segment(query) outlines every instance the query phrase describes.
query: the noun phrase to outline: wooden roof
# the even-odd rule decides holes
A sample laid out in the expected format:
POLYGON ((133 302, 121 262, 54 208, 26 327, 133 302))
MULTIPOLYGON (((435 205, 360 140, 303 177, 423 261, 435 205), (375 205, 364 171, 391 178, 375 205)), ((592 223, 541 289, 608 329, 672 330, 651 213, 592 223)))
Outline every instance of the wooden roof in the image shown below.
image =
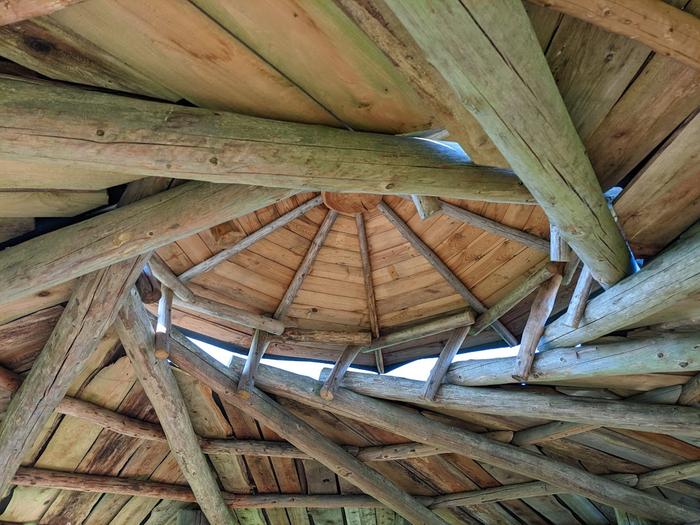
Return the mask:
MULTIPOLYGON (((436 5, 429 16, 413 6, 360 0, 227 2, 223 0, 94 0, 49 2, 31 1, 0 7, 0 159, 0 271, 8 283, 0 298, 0 381, 3 410, 9 410, 17 373, 25 379, 81 286, 81 275, 119 261, 107 257, 84 272, 71 265, 25 293, 26 275, 18 255, 42 246, 37 272, 78 251, 82 240, 129 254, 141 237, 162 234, 172 240, 148 245, 207 307, 174 298, 173 326, 230 349, 247 353, 256 330, 273 317, 288 329, 375 340, 469 309, 477 326, 480 314, 520 294, 495 324, 458 342, 454 351, 503 346, 504 332, 525 341, 543 292, 523 287, 547 265, 551 219, 605 286, 595 284, 582 326, 570 328, 558 315, 568 308, 578 277, 575 256, 541 323, 551 320, 541 342, 553 361, 537 353, 528 386, 514 385, 511 360, 450 366, 442 393, 432 401, 413 392, 421 386, 379 375, 373 384, 350 373, 342 384, 350 391, 404 405, 414 414, 598 475, 628 474, 625 482, 691 515, 700 512, 697 325, 700 313, 697 222, 700 217, 700 41, 700 0, 644 1, 645 18, 613 8, 614 17, 586 11, 581 2, 524 2, 532 28, 512 36, 458 2, 436 5), (489 76, 468 51, 444 47, 459 34, 450 31, 433 46, 439 20, 460 20, 467 11, 497 47, 499 39, 536 38, 573 126, 560 126, 558 106, 546 113, 553 92, 534 60, 511 67, 543 110, 545 126, 523 138, 517 123, 529 115, 507 114, 507 132, 492 123, 469 81, 453 64, 470 64, 472 75, 489 76), (321 201, 279 228, 272 223, 327 191, 341 191, 363 179, 383 203, 356 216, 333 213, 321 201), (408 193, 414 168, 434 171, 416 175, 417 184, 469 172, 473 184, 423 193, 492 222, 486 225, 444 210, 424 218, 408 193), (536 159, 547 139, 563 137, 541 161, 543 172, 563 174, 568 197, 550 198, 560 181, 533 186, 527 156, 507 133, 520 137, 536 159), (644 270, 620 281, 618 232, 589 173, 595 173, 601 190, 623 188, 612 204, 621 233, 644 270), (224 210, 229 220, 215 220, 228 201, 185 179, 286 188, 243 195, 241 209, 224 210), (138 230, 139 212, 150 218, 147 203, 130 217, 128 204, 162 190, 165 220, 150 231, 138 230), (263 230, 265 236, 189 280, 184 273, 263 230), (256 136, 231 136, 230 113, 267 119, 256 136), (413 158, 409 142, 385 142, 375 153, 362 148, 386 135, 421 136, 413 158), (656 404, 675 405, 690 431, 670 429, 656 404), (614 413, 633 396, 641 418, 615 424, 614 413), (687 473, 658 482, 658 469, 688 463, 687 473), (560 414, 538 404, 534 394, 565 401, 560 414), (349 182, 352 166, 340 168, 346 153, 358 167, 357 181, 349 182), (490 388, 483 406, 472 398, 474 386, 490 388), (362 265, 361 225, 367 237, 369 270, 362 265), (71 223, 85 228, 65 241, 59 236, 71 223), (589 411, 570 403, 581 398, 602 404, 589 411), (314 154, 294 147, 328 150, 316 166, 314 154), (171 190, 185 197, 166 208, 171 190), (186 193, 202 200, 187 211, 186 193), (296 128, 276 121, 325 126, 296 128), (524 402, 502 397, 518 391, 524 402), (327 135, 329 126, 350 135, 327 135), (158 149, 173 146, 172 159, 158 149)), ((199 493, 175 497, 191 480, 165 441, 126 433, 58 407, 23 455, 23 467, 166 483, 159 497, 123 492, 69 490, 74 480, 34 487, 40 473, 21 470, 0 504, 0 522, 173 524, 199 493)), ((476 491, 549 478, 527 475, 436 445, 437 451, 368 464, 448 523, 616 523, 616 506, 570 488, 490 496, 476 491), (460 505, 432 499, 455 493, 468 499, 460 505)), ((316 458, 207 452, 219 488, 231 495, 365 495, 316 458)), ((111 327, 64 394, 149 424, 161 436, 170 432, 116 333, 111 327)), ((196 434, 205 439, 294 442, 232 401, 174 357, 174 374, 196 434)), ((382 428, 342 407, 313 405, 276 384, 292 377, 266 372, 259 386, 281 406, 335 443, 359 449, 421 441, 398 428, 382 428)), ((360 499, 320 499, 233 506, 241 524, 403 524, 402 515, 360 499)), ((381 372, 425 356, 448 355, 451 332, 442 331, 356 355, 354 365, 381 372)), ((280 332, 269 340, 268 356, 342 363, 349 343, 294 340, 280 332)), ((159 313, 156 300, 143 300, 152 315, 159 313)), ((501 99, 513 90, 501 78, 501 99)))

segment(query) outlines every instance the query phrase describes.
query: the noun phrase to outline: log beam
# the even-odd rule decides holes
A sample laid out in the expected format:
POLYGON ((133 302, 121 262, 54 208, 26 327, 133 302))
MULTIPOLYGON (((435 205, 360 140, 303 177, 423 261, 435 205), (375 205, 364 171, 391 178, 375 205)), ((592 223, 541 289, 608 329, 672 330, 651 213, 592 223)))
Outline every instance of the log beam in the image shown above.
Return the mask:
POLYGON ((187 407, 167 361, 156 360, 154 349, 155 334, 146 311, 134 291, 129 296, 116 322, 118 334, 124 348, 133 366, 140 383, 153 407, 161 424, 171 450, 182 472, 203 511, 212 525, 230 525, 233 517, 225 504, 215 477, 207 460, 202 452, 191 423, 187 407))
POLYGON ((163 176, 223 183, 237 183, 299 190, 388 194, 448 195, 455 197, 500 202, 534 203, 533 198, 512 171, 473 165, 463 153, 437 143, 414 138, 348 131, 320 126, 276 121, 222 112, 148 101, 85 90, 54 86, 22 80, 0 79, 2 126, 0 133, 0 172, 21 160, 68 180, 79 170, 95 177, 116 175, 138 177, 163 176))
POLYGON ((40 236, 4 250, 0 254, 0 281, 4 283, 0 304, 4 304, 68 281, 107 266, 153 250, 203 230, 269 205, 294 193, 288 190, 195 182, 190 182, 92 218, 40 236))
POLYGON ((82 2, 84 0, 8 0, 0 4, 0 26, 8 25, 23 21, 31 18, 45 16, 69 6, 82 2))
POLYGON ((433 400, 442 384, 448 368, 454 359, 471 329, 467 326, 453 330, 431 371, 425 385, 422 397, 428 400, 433 400))
POLYGON ((551 322, 544 333, 542 348, 547 349, 574 345, 587 342, 632 325, 683 300, 692 296, 700 291, 700 223, 696 223, 666 250, 647 264, 642 269, 588 302, 582 319, 577 329, 566 325, 564 317, 551 322))
POLYGON ((671 57, 695 69, 700 71, 700 20, 691 14, 665 3, 654 0, 599 0, 592 2, 585 0, 531 0, 536 4, 556 10, 598 26, 610 32, 620 34, 645 44, 657 53, 671 57))
MULTIPOLYGON (((462 429, 457 429, 387 402, 354 393, 341 387, 331 401, 322 399, 317 393, 321 385, 318 381, 261 364, 257 381, 268 392, 295 400, 311 407, 332 412, 394 433, 398 433, 412 440, 444 448, 454 453, 468 455, 478 461, 554 484, 564 489, 612 506, 622 508, 643 516, 671 523, 684 523, 700 517, 697 512, 560 462, 513 446, 499 443, 462 429)), ((177 343, 172 343, 171 358, 176 365, 210 386, 219 393, 234 389, 244 361, 234 357, 231 366, 227 368, 189 343, 187 339, 174 332, 177 343)))
POLYGON ((190 290, 188 286, 174 274, 163 260, 155 253, 149 261, 149 266, 153 274, 161 284, 171 289, 178 298, 186 302, 194 302, 196 298, 194 293, 190 290))
POLYGON ((477 120, 546 212, 552 224, 557 226, 566 240, 591 270, 596 280, 607 287, 622 279, 631 270, 629 253, 624 240, 608 208, 599 183, 565 106, 521 1, 491 2, 469 0, 442 2, 436 7, 426 3, 388 0, 386 3, 421 49, 426 59, 435 67, 477 120))
POLYGON ((593 284, 593 279, 589 270, 584 266, 581 271, 569 304, 565 317, 565 324, 572 328, 578 328, 585 311, 586 306, 593 284))
POLYGON ((531 307, 528 319, 524 328, 514 370, 513 377, 519 381, 525 381, 529 378, 537 347, 545 328, 546 323, 552 311, 562 279, 562 274, 556 274, 541 285, 531 307))
MULTIPOLYGON (((700 334, 671 334, 648 338, 630 338, 621 342, 554 349, 536 354, 529 383, 558 384, 608 376, 619 376, 639 374, 670 373, 678 373, 700 371, 700 361, 697 350, 700 346, 700 334)), ((472 360, 453 364, 449 369, 446 382, 466 386, 483 386, 507 384, 516 382, 511 375, 515 362, 515 358, 500 358, 496 359, 472 360)))
POLYGON ((346 373, 354 360, 360 352, 360 347, 356 346, 348 346, 343 352, 336 362, 328 376, 325 380, 319 392, 320 396, 328 400, 333 399, 334 393, 346 373))
POLYGON ((154 353, 157 358, 161 360, 167 359, 169 355, 169 347, 170 333, 172 325, 172 309, 173 291, 163 285, 161 298, 158 305, 158 312, 155 336, 155 348, 154 353))
MULTIPOLYGON (((420 237, 418 237, 396 212, 384 202, 380 202, 378 207, 393 226, 397 228, 401 234, 433 267, 454 289, 465 301, 466 303, 478 313, 484 313, 487 309, 481 302, 464 284, 454 273, 420 237)), ((507 342, 509 346, 514 346, 518 344, 517 338, 499 321, 495 320, 491 325, 496 332, 507 342)))
MULTIPOLYGON (((372 275, 372 270, 365 224, 363 213, 358 213, 355 217, 359 248, 362 268, 363 280, 367 302, 368 314, 371 332, 374 338, 380 337, 380 327, 376 304, 376 300, 372 275)), ((375 360, 378 373, 384 373, 384 363, 382 350, 375 351, 375 360)), ((419 198, 417 195, 413 197, 419 198)))
POLYGON ((416 210, 422 221, 441 211, 440 201, 437 197, 431 196, 412 195, 411 198, 416 208, 416 210))

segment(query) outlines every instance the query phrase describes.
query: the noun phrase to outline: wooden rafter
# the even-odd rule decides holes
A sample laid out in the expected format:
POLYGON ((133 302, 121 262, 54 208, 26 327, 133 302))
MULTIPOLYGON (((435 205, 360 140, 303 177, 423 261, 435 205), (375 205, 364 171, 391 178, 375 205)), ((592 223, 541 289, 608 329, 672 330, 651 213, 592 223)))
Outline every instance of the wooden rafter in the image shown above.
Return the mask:
MULTIPOLYGON (((631 338, 618 342, 586 345, 578 347, 553 349, 536 354, 529 383, 555 384, 570 381, 582 381, 598 377, 603 370, 607 376, 620 376, 638 374, 700 372, 700 361, 694 357, 695 349, 700 342, 700 334, 679 334, 645 338, 631 338), (663 353, 663 360, 658 357, 658 353, 663 353)), ((511 375, 515 362, 515 358, 492 359, 468 361, 452 364, 447 376, 447 382, 468 386, 482 386, 507 384, 516 382, 511 375)))
POLYGON ((140 383, 154 408, 168 441, 169 446, 207 519, 214 525, 230 525, 232 517, 225 504, 215 477, 199 445, 197 437, 192 427, 187 407, 167 361, 156 360, 154 346, 155 334, 146 312, 137 295, 132 291, 117 320, 116 325, 119 337, 133 366, 140 383))
POLYGON ((321 194, 302 204, 290 211, 274 220, 227 248, 190 268, 178 276, 181 281, 187 282, 199 275, 210 270, 222 262, 232 257, 248 248, 258 241, 264 238, 300 217, 315 207, 321 205, 323 201, 321 194))
POLYGON ((437 360, 432 369, 426 382, 422 397, 429 400, 434 399, 441 385, 448 368, 454 359, 470 331, 470 326, 454 329, 445 344, 437 360))
POLYGON ((551 8, 598 26, 610 32, 617 33, 638 41, 648 46, 657 53, 671 57, 695 69, 700 71, 700 19, 667 3, 654 0, 598 0, 594 2, 583 0, 531 0, 536 4, 551 8))
MULTIPOLYGON (((454 273, 437 255, 425 242, 420 239, 394 210, 385 203, 381 201, 379 208, 392 225, 398 229, 401 234, 435 269, 477 313, 484 313, 487 309, 476 296, 474 296, 459 278, 454 273)), ((517 338, 499 321, 495 320, 491 325, 496 332, 507 342, 509 346, 514 346, 518 344, 517 338)))
POLYGON ((332 399, 335 391, 338 387, 343 377, 346 373, 359 353, 360 353, 361 347, 357 346, 349 346, 344 349, 328 376, 325 380, 320 390, 320 396, 326 399, 332 399))
POLYGON ((84 0, 8 0, 0 3, 0 26, 12 24, 31 18, 49 15, 51 13, 69 6, 82 2, 84 0))
MULTIPOLYGON (((259 370, 258 383, 268 392, 290 398, 312 407, 337 413, 418 441, 442 447, 458 454, 468 453, 472 458, 504 469, 556 484, 565 490, 576 493, 615 507, 619 507, 653 519, 662 519, 670 523, 682 523, 699 516, 695 511, 595 475, 544 456, 521 450, 516 447, 497 443, 467 431, 455 428, 398 407, 384 401, 357 394, 346 389, 339 389, 333 400, 328 401, 315 394, 320 385, 313 379, 295 375, 276 368, 261 366, 259 370)), ((175 364, 190 373, 207 378, 206 382, 219 392, 229 389, 230 382, 213 381, 219 373, 235 381, 244 362, 234 357, 231 366, 227 368, 197 349, 173 345, 171 356, 175 364)))
POLYGON ((3 97, 0 103, 3 119, 0 145, 13 144, 6 150, 0 147, 0 168, 4 168, 3 158, 37 163, 42 158, 50 158, 51 174, 70 180, 78 165, 94 177, 117 173, 134 177, 166 176, 223 183, 235 183, 313 191, 356 192, 387 194, 451 195, 455 197, 498 202, 533 203, 533 198, 518 179, 508 170, 474 165, 463 155, 435 143, 413 138, 356 132, 285 122, 147 101, 95 92, 0 78, 3 97), (176 170, 162 159, 176 159, 176 170), (96 137, 95 130, 105 133, 96 137))
POLYGON ((203 230, 261 208, 293 194, 290 190, 194 182, 190 182, 153 196, 64 228, 43 235, 2 251, 0 255, 0 279, 4 284, 0 305, 33 293, 37 293, 80 276, 110 265, 153 250, 203 230))
POLYGON ((593 283, 593 279, 589 270, 584 266, 580 273, 578 280, 570 301, 566 314, 565 324, 573 328, 578 328, 584 313, 589 296, 593 283))
POLYGON ((426 57, 477 120, 546 212, 551 222, 559 227, 564 237, 603 285, 610 286, 624 277, 630 270, 629 252, 607 206, 597 179, 570 118, 522 3, 516 0, 504 2, 485 2, 470 0, 442 2, 436 8, 424 3, 387 0, 386 4, 410 34, 426 57))
POLYGON ((470 388, 446 383, 442 384, 436 399, 423 398, 424 382, 391 376, 377 377, 359 373, 347 373, 344 379, 343 387, 367 396, 459 412, 474 412, 494 415, 537 418, 642 431, 692 436, 700 436, 700 417, 694 409, 686 407, 677 407, 671 412, 663 405, 644 404, 618 401, 581 399, 555 394, 548 394, 523 391, 511 391, 494 388, 470 388))
MULTIPOLYGON (((273 319, 278 320, 284 319, 296 296, 311 268, 337 217, 337 212, 329 209, 294 276, 273 315, 273 319)), ((272 341, 263 333, 255 346, 251 345, 247 358, 245 368, 241 374, 238 386, 239 392, 248 392, 252 391, 256 369, 262 357, 272 341)))
POLYGON ((155 253, 149 261, 149 267, 156 278, 165 286, 171 289, 175 295, 182 300, 190 303, 195 301, 196 298, 194 293, 189 289, 187 285, 183 282, 174 274, 163 260, 155 253))
POLYGON ((555 347, 570 346, 590 341, 631 325, 684 299, 692 296, 700 290, 700 223, 696 223, 671 246, 637 272, 588 302, 582 319, 578 327, 574 328, 567 325, 564 318, 560 318, 550 323, 544 333, 543 348, 547 349, 555 347))
POLYGON ((155 336, 155 347, 154 354, 159 359, 167 359, 169 352, 170 331, 172 326, 172 309, 173 291, 163 285, 161 298, 158 305, 158 315, 155 336))
MULTIPOLYGON (((375 339, 380 336, 380 327, 375 295, 368 241, 364 217, 363 213, 359 213, 355 217, 362 270, 364 287, 367 300, 368 313, 371 331, 375 339)), ((383 366, 382 351, 375 352, 377 368, 380 373, 383 373, 383 366)))

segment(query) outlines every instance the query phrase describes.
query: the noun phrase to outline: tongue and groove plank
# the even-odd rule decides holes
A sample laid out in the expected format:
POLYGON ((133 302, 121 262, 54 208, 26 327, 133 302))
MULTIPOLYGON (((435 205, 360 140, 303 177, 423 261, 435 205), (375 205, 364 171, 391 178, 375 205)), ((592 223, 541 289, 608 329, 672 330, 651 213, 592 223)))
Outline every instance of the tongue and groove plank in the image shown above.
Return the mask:
POLYGON ((492 3, 447 1, 432 8, 423 3, 406 3, 388 0, 388 6, 410 32, 426 56, 473 113, 556 226, 599 281, 609 287, 629 273, 629 255, 623 239, 603 197, 600 186, 552 76, 521 2, 492 3))

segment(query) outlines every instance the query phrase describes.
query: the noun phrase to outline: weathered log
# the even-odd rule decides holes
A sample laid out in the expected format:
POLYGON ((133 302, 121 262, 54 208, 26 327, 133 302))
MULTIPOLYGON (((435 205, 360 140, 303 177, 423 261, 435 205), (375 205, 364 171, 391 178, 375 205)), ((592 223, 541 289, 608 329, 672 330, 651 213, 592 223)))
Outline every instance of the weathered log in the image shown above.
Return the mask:
POLYGON ((558 227, 552 225, 550 228, 550 261, 555 262, 567 262, 572 258, 571 250, 562 236, 558 227))
POLYGON ((603 28, 607 31, 620 34, 643 43, 659 54, 669 56, 695 69, 700 71, 700 20, 691 14, 666 3, 653 0, 599 0, 594 3, 584 0, 532 0, 534 3, 557 10, 603 28))
POLYGON ((631 325, 684 299, 691 297, 700 290, 700 223, 696 223, 671 246, 637 272, 588 302, 581 322, 577 328, 567 326, 563 317, 554 321, 545 329, 542 347, 547 349, 584 343, 631 325))
POLYGON ((24 296, 44 290, 107 266, 153 250, 225 221, 230 220, 263 207, 293 194, 290 190, 191 182, 81 222, 43 235, 2 251, 0 255, 0 280, 4 283, 0 304, 5 304, 24 296))
POLYGON ((541 285, 531 307, 527 321, 521 337, 521 341, 512 376, 519 381, 528 381, 537 346, 544 331, 546 323, 553 308, 562 279, 562 274, 556 274, 541 285))
POLYGON ((148 264, 144 269, 142 273, 138 278, 136 282, 137 290, 143 302, 147 304, 154 304, 158 303, 161 297, 161 292, 159 283, 149 270, 148 264))
POLYGON ((377 376, 359 373, 347 373, 341 386, 367 396, 419 405, 424 407, 507 416, 517 416, 538 418, 643 431, 700 437, 700 414, 697 410, 685 407, 675 407, 671 410, 668 406, 596 399, 570 397, 556 394, 488 388, 465 387, 443 383, 434 399, 422 398, 423 382, 392 376, 377 376))
POLYGON ((436 143, 415 138, 355 132, 319 126, 276 121, 228 113, 154 102, 83 90, 45 85, 23 80, 1 79, 3 126, 0 136, 0 169, 3 159, 50 165, 52 172, 69 179, 79 169, 96 177, 116 174, 137 177, 163 176, 223 183, 238 183, 300 190, 392 194, 449 195, 454 197, 501 202, 535 203, 518 178, 508 170, 473 165, 463 153, 436 143))
POLYGON ((616 521, 617 525, 655 525, 657 522, 638 517, 627 512, 623 511, 619 509, 614 509, 616 521))
POLYGON ((276 335, 281 335, 285 328, 285 324, 278 320, 267 316, 254 313, 240 308, 199 296, 195 295, 194 300, 190 302, 186 302, 176 296, 173 299, 173 304, 181 309, 201 313, 216 318, 256 329, 261 329, 276 335))
POLYGON ((687 405, 691 405, 700 404, 700 374, 693 377, 690 381, 683 386, 681 394, 678 401, 679 404, 687 405))
POLYGON ((562 421, 552 421, 552 422, 521 430, 514 433, 512 444, 520 446, 524 446, 541 443, 554 440, 563 439, 570 436, 600 428, 599 425, 583 425, 579 423, 566 422, 562 421))
POLYGON ((558 227, 566 240, 590 269, 598 282, 609 287, 624 277, 631 270, 629 252, 604 198, 598 180, 568 113, 523 5, 519 0, 503 2, 485 2, 470 0, 442 2, 436 7, 425 3, 387 0, 386 4, 401 22, 425 56, 462 100, 546 212, 552 224, 558 227))
MULTIPOLYGON (((700 516, 697 512, 595 475, 544 456, 490 440, 462 429, 455 428, 384 401, 357 394, 341 387, 331 401, 325 400, 316 394, 321 385, 318 381, 267 366, 259 366, 258 385, 271 393, 292 399, 317 409, 326 410, 394 433, 398 433, 412 440, 440 447, 458 454, 467 454, 476 460, 557 485, 565 490, 654 519, 661 519, 671 523, 683 523, 700 516)), ((228 369, 194 346, 175 330, 172 343, 171 358, 175 364, 219 392, 233 392, 244 361, 235 357, 228 369)))
MULTIPOLYGON (((425 258, 433 267, 452 287, 465 301, 466 303, 478 313, 484 313, 487 309, 481 302, 464 284, 461 280, 434 252, 427 244, 420 239, 394 210, 384 202, 381 202, 378 207, 393 226, 398 229, 402 236, 411 244, 413 248, 425 258)), ((493 329, 511 346, 517 345, 518 343, 515 337, 500 321, 496 320, 492 324, 493 329)))
POLYGON ((121 262, 83 276, 78 283, 43 349, 32 365, 32 369, 18 391, 12 398, 0 425, 0 456, 2 460, 0 467, 0 493, 4 493, 27 451, 34 443, 44 425, 82 369, 88 357, 95 349, 114 320, 127 294, 141 273, 148 258, 148 254, 121 262))
POLYGON ((245 365, 241 373, 238 385, 238 392, 251 391, 254 384, 254 377, 255 369, 259 363, 269 343, 265 343, 266 336, 257 328, 252 336, 245 365))
POLYGON ((10 0, 0 4, 0 26, 9 25, 31 18, 48 15, 56 11, 83 1, 84 0, 10 0))
POLYGON ((580 274, 569 304, 564 321, 566 325, 577 329, 585 311, 586 306, 593 284, 593 279, 589 270, 584 266, 580 274))
POLYGON ((425 385, 422 395, 422 397, 428 400, 433 400, 442 383, 448 368, 454 359, 462 345, 470 330, 470 326, 466 326, 453 330, 431 371, 425 385))
POLYGON ((448 203, 443 201, 439 201, 440 207, 444 214, 454 219, 458 220, 486 231, 517 242, 524 245, 542 252, 549 253, 550 249, 550 243, 546 240, 521 230, 514 228, 448 203))
MULTIPOLYGON (((358 242, 362 267, 363 280, 367 302, 368 314, 371 332, 374 338, 380 337, 380 327, 376 304, 376 300, 372 275, 372 270, 369 252, 369 248, 366 231, 364 217, 363 213, 359 213, 355 216, 358 238, 358 242)), ((378 373, 384 373, 384 368, 383 351, 380 349, 375 352, 375 360, 378 373)))
POLYGON ((335 391, 354 360, 360 352, 360 347, 356 346, 347 346, 335 364, 328 376, 325 380, 320 390, 319 395, 325 399, 332 399, 335 391))
POLYGON ((368 331, 341 331, 321 330, 305 329, 289 327, 284 330, 281 336, 269 338, 273 341, 282 341, 292 343, 314 343, 337 344, 360 345, 366 345, 371 343, 371 333, 368 331))
POLYGON ((119 337, 140 382, 157 415, 167 439, 170 448, 182 472, 203 511, 212 525, 230 525, 232 517, 225 504, 215 477, 200 447, 190 419, 187 407, 167 361, 156 360, 154 344, 155 334, 146 312, 137 295, 132 290, 115 323, 119 337))
POLYGON ((323 201, 322 196, 318 195, 302 204, 290 211, 267 224, 229 247, 190 268, 178 276, 180 280, 186 282, 191 280, 197 276, 210 270, 222 262, 232 257, 248 248, 258 241, 303 215, 315 207, 321 205, 323 201))
POLYGON ((171 289, 163 286, 161 299, 158 305, 158 312, 156 329, 155 334, 155 345, 154 354, 159 360, 167 359, 169 352, 170 331, 172 326, 172 309, 173 293, 171 289))
POLYGON ((462 326, 470 325, 474 323, 474 315, 470 309, 466 309, 455 314, 452 314, 416 324, 379 337, 363 348, 362 351, 367 352, 400 344, 425 337, 449 331, 462 326))
POLYGON ((149 265, 154 276, 165 286, 171 289, 178 298, 186 302, 194 302, 196 299, 195 295, 187 286, 187 285, 174 274, 163 260, 155 253, 149 261, 149 265))
POLYGON ((477 335, 489 326, 493 322, 504 315, 519 303, 526 298, 540 285, 544 282, 560 272, 560 268, 558 264, 554 263, 548 263, 539 268, 532 271, 513 289, 485 312, 477 317, 471 331, 472 335, 477 335))
POLYGON ((437 197, 431 196, 412 195, 411 198, 416 208, 417 213, 422 220, 424 220, 441 211, 441 205, 440 201, 437 197))
MULTIPOLYGON (((700 346, 700 334, 669 334, 648 338, 631 338, 620 342, 569 348, 554 349, 536 354, 529 383, 553 384, 604 376, 619 376, 639 374, 666 373, 700 371, 700 358, 697 351, 700 346)), ((496 359, 473 360, 452 364, 445 380, 450 383, 466 386, 483 386, 507 384, 517 382, 511 376, 515 358, 500 358, 496 359)))

